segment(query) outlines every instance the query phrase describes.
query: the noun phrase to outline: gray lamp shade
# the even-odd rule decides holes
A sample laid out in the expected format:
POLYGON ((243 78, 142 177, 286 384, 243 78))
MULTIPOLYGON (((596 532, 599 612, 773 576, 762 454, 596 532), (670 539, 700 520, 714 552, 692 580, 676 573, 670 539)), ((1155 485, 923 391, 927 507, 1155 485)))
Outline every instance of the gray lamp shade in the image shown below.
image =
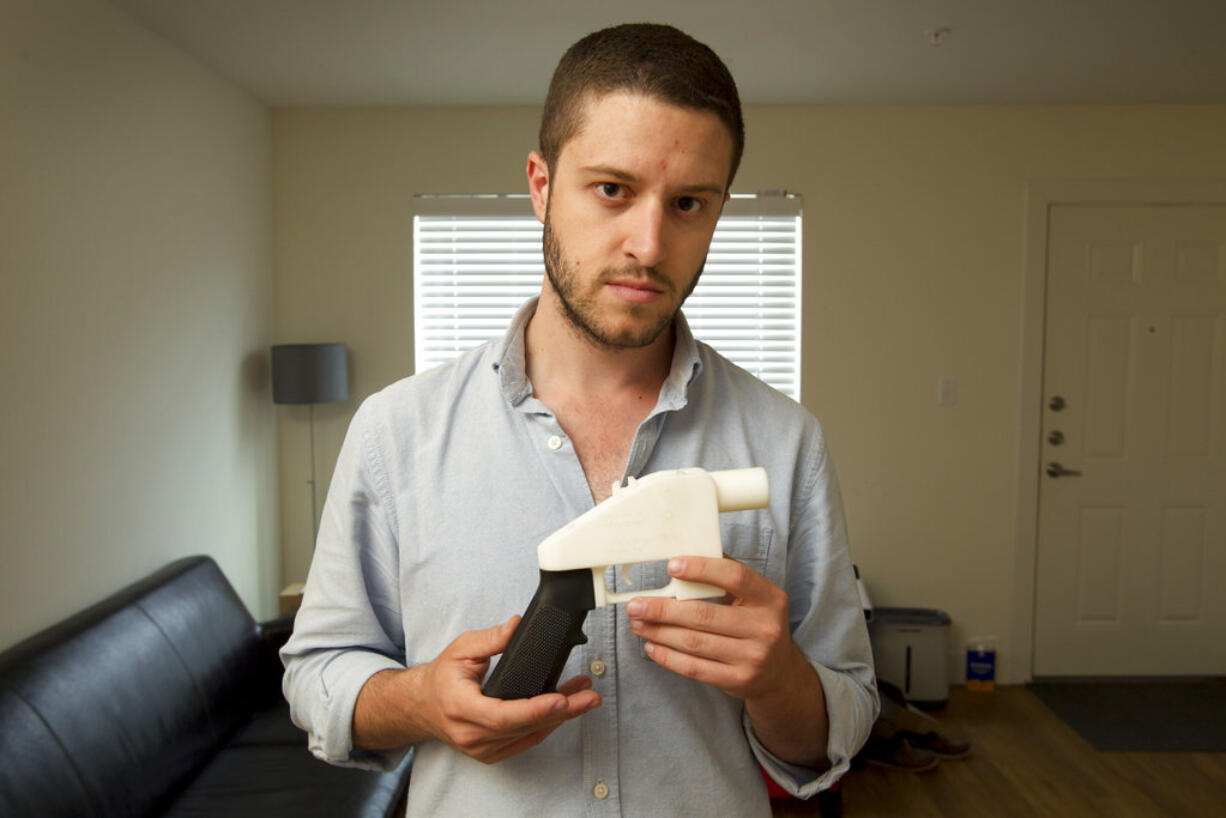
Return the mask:
POLYGON ((341 343, 276 345, 271 348, 272 358, 273 399, 276 404, 293 404, 324 403, 348 400, 346 344, 341 343))

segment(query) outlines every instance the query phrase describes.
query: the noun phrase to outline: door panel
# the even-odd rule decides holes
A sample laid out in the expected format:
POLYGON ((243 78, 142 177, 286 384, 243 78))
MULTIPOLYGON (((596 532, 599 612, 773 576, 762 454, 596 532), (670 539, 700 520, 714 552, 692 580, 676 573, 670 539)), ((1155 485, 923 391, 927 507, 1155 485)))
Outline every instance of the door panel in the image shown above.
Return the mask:
POLYGON ((1040 482, 1035 617, 1034 675, 1196 675, 1226 672, 1226 205, 1054 205, 1050 208, 1044 368, 1043 462, 1047 467, 1040 482))

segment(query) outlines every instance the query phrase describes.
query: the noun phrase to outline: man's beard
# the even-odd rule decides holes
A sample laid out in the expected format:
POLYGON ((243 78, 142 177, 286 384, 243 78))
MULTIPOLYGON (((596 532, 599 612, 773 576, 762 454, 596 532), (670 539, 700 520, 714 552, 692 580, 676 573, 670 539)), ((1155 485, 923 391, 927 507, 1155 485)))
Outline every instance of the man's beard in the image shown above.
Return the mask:
MULTIPOLYGON (((566 320, 584 339, 598 347, 608 349, 629 349, 646 347, 655 341, 665 329, 669 328, 684 302, 692 292, 701 275, 705 262, 696 271, 685 292, 672 311, 659 317, 652 323, 645 323, 627 330, 616 330, 598 325, 599 311, 595 298, 578 292, 579 286, 574 270, 567 265, 561 246, 552 230, 548 204, 547 206, 543 237, 543 251, 546 274, 561 303, 566 320)), ((620 268, 604 268, 594 283, 599 286, 606 281, 619 278, 635 278, 648 280, 667 295, 676 292, 673 283, 654 268, 631 264, 620 268)), ((650 315, 651 305, 628 303, 625 308, 633 315, 646 317, 650 315)))

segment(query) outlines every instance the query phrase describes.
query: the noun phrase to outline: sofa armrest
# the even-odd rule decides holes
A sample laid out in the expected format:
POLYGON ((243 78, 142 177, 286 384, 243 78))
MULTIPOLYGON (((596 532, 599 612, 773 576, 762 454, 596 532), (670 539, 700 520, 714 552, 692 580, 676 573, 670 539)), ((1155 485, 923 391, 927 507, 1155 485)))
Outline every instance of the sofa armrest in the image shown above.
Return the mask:
POLYGON ((288 640, 293 631, 294 613, 257 623, 256 632, 261 642, 259 677, 262 680, 260 686, 271 702, 281 697, 281 682, 284 668, 279 657, 279 651, 288 640))
POLYGON ((293 630, 295 614, 290 613, 257 624, 258 632, 266 647, 275 655, 288 640, 293 630))

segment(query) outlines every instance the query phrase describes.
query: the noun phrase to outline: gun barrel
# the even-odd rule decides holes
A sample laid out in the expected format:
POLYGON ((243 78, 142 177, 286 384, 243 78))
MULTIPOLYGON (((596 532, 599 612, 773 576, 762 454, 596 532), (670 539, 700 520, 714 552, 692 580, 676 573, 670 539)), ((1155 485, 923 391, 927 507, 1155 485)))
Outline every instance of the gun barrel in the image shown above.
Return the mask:
POLYGON ((720 512, 737 511, 765 507, 769 502, 769 483, 766 471, 761 467, 748 468, 708 472, 716 487, 717 501, 720 512))

